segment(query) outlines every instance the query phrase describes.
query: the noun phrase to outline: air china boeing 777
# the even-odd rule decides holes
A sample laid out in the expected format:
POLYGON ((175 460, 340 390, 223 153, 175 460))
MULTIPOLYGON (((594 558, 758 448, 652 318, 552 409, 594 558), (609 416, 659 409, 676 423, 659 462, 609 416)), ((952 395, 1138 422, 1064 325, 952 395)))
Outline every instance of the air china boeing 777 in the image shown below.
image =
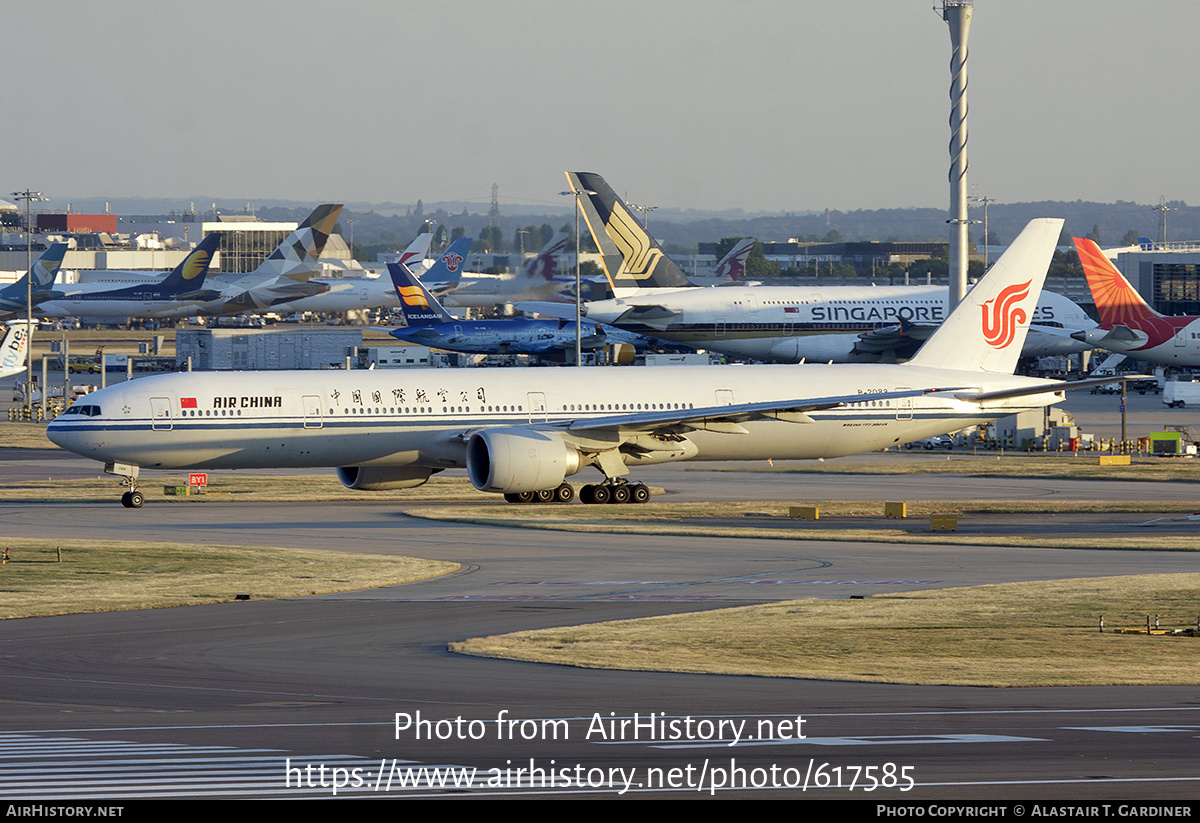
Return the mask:
POLYGON ((689 459, 732 460, 838 457, 931 436, 1058 401, 1066 383, 1012 375, 1063 220, 1034 220, 908 364, 790 365, 636 368, 578 367, 534 370, 444 369, 390 371, 195 373, 147 377, 91 393, 48 425, 48 438, 69 451, 107 463, 106 471, 127 477, 123 505, 137 508, 144 500, 135 483, 139 469, 310 467, 337 467, 342 484, 356 489, 395 489, 420 485, 441 469, 465 468, 475 488, 504 494, 509 501, 570 501, 575 491, 564 479, 591 465, 605 477, 601 484, 584 486, 580 498, 593 503, 646 500, 647 487, 624 480, 631 467, 689 459))

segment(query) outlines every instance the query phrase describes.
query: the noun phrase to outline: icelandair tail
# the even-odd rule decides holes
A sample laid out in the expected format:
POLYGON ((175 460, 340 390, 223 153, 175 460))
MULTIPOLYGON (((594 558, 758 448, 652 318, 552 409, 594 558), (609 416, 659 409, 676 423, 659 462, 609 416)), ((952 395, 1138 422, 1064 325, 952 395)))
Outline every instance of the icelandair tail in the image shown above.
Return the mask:
POLYGON ((318 270, 317 263, 330 236, 333 232, 343 206, 339 204, 324 204, 317 207, 268 257, 254 273, 287 277, 296 280, 307 280, 318 270))
POLYGON ((612 289, 679 288, 693 285, 645 230, 627 206, 600 175, 588 172, 566 172, 572 190, 584 193, 580 200, 585 219, 602 257, 612 289))
POLYGON ((1031 221, 1000 258, 967 295, 908 363, 912 365, 1000 373, 1012 373, 1019 358, 1064 220, 1045 218, 1031 221))
POLYGON ((428 326, 446 322, 453 322, 454 318, 446 311, 404 264, 388 263, 388 270, 399 297, 400 305, 408 327, 428 326))
POLYGON ((1101 324, 1108 326, 1125 325, 1135 327, 1141 322, 1163 317, 1148 305, 1092 240, 1080 238, 1073 238, 1095 304, 1099 313, 1101 324))
POLYGON ((462 275, 471 244, 471 239, 463 237, 456 240, 443 252, 423 276, 422 280, 426 283, 436 283, 457 282, 462 275))
POLYGON ((9 324, 3 339, 0 343, 0 377, 7 377, 24 371, 26 367, 26 354, 30 337, 27 324, 23 321, 17 321, 9 324))
POLYGON ((222 232, 212 232, 204 237, 196 246, 161 282, 160 289, 163 294, 177 294, 202 288, 214 255, 222 239, 222 232))

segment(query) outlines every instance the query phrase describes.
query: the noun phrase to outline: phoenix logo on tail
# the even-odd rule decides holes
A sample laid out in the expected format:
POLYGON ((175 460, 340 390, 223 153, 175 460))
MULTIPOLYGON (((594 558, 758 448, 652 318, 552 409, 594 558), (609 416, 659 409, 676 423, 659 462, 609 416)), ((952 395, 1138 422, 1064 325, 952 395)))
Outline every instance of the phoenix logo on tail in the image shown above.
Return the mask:
POLYGON ((1004 288, 996 298, 987 301, 981 306, 984 339, 987 344, 998 349, 1006 348, 1014 339, 1018 327, 1024 325, 1028 319, 1027 313, 1019 305, 1028 296, 1031 279, 1021 284, 1015 284, 1004 288))

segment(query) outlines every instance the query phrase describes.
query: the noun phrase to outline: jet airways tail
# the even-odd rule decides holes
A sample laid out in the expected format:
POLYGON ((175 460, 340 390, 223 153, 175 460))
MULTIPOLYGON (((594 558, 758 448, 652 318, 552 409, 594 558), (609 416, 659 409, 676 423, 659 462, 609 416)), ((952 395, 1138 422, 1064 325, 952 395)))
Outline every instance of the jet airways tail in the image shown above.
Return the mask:
POLYGON ((0 343, 0 377, 7 377, 25 370, 26 364, 26 355, 30 337, 27 324, 23 321, 17 321, 9 324, 3 339, 0 343))
POLYGON ((215 252, 220 244, 222 237, 222 232, 212 232, 204 237, 196 246, 160 283, 159 289, 163 295, 176 295, 202 288, 215 252))
POLYGON ((437 259, 422 277, 423 282, 427 284, 453 282, 457 282, 463 273, 466 260, 472 242, 470 238, 463 237, 455 240, 437 259))
POLYGON ((1149 306, 1103 253, 1094 241, 1087 239, 1073 238, 1095 304, 1100 316, 1101 325, 1110 326, 1124 325, 1135 329, 1142 322, 1163 317, 1149 306))
POLYGON ((1043 218, 1031 221, 988 272, 984 275, 908 363, 912 365, 1000 373, 1012 373, 1019 358, 1064 221, 1060 219, 1043 218))
POLYGON ((621 297, 621 291, 651 288, 679 288, 693 285, 641 225, 627 206, 600 175, 588 172, 566 172, 573 191, 583 192, 580 202, 586 222, 601 253, 604 266, 614 293, 621 297))
POLYGON ((401 308, 408 327, 428 326, 446 322, 453 322, 454 318, 446 311, 404 264, 388 263, 387 267, 398 294, 401 308))
POLYGON ((290 234, 280 244, 252 274, 289 278, 302 281, 311 278, 318 270, 318 261, 330 236, 334 231, 343 206, 339 204, 324 204, 319 206, 290 234))

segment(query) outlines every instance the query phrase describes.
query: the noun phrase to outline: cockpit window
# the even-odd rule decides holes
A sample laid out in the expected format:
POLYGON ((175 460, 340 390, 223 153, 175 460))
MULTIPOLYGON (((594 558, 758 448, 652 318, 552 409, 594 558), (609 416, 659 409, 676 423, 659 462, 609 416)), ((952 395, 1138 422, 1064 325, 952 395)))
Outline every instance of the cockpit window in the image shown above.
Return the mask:
POLYGON ((63 414, 68 415, 101 416, 101 407, 97 405, 83 404, 75 404, 68 408, 63 414))

